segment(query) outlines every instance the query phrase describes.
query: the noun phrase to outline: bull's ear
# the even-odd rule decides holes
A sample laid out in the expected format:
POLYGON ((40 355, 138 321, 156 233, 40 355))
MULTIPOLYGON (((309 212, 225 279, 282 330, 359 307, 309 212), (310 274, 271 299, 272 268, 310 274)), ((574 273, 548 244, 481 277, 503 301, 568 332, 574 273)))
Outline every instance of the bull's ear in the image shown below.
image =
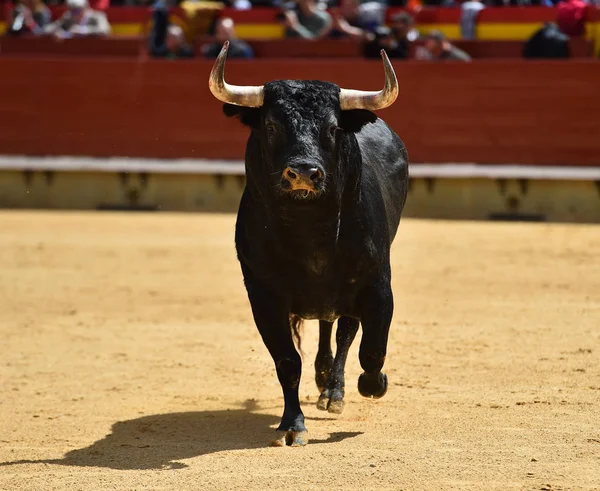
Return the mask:
POLYGON ((342 129, 348 132, 359 132, 363 126, 369 123, 373 123, 377 120, 377 116, 373 112, 362 109, 355 109, 351 110, 342 110, 339 125, 342 129))
POLYGON ((253 108, 243 107, 235 105, 229 104, 223 104, 223 110, 224 114, 228 117, 236 117, 245 125, 252 127, 258 127, 260 120, 260 108, 253 108))

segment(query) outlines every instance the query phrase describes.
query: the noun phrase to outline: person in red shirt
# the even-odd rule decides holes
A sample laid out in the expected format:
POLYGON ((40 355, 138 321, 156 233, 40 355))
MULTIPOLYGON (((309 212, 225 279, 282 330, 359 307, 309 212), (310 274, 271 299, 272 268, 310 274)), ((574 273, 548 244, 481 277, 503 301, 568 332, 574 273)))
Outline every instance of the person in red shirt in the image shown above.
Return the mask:
POLYGON ((557 17, 556 22, 561 32, 571 37, 581 37, 585 35, 585 25, 588 15, 588 5, 582 0, 564 0, 557 4, 557 17))

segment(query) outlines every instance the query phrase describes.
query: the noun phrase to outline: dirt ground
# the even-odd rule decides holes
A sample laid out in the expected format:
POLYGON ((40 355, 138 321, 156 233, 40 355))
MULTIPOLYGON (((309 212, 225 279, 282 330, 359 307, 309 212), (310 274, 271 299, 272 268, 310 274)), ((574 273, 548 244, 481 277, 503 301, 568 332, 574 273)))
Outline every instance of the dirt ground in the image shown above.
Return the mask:
POLYGON ((355 388, 360 369, 355 342, 348 361, 346 408, 340 417, 317 411, 313 361, 316 353, 317 324, 307 322, 304 335, 305 364, 301 395, 311 441, 306 448, 269 448, 282 410, 282 398, 272 362, 254 326, 233 247, 234 215, 0 212, 0 490, 93 490, 97 489, 216 490, 316 489, 555 490, 600 489, 600 226, 404 221, 393 249, 395 311, 386 366, 391 388, 379 402, 362 399, 355 388))

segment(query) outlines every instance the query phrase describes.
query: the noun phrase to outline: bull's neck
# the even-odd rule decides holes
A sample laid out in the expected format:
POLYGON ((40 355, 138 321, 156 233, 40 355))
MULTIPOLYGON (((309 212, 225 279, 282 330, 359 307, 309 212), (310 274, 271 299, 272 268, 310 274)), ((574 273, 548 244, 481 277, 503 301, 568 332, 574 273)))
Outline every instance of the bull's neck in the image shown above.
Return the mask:
POLYGON ((337 203, 330 204, 320 203, 318 199, 310 203, 294 203, 293 201, 288 205, 280 207, 278 215, 275 219, 278 226, 292 236, 300 234, 309 233, 317 237, 335 236, 339 228, 340 216, 340 208, 337 203))
POLYGON ((328 197, 307 202, 291 200, 279 206, 272 218, 274 225, 284 240, 288 241, 290 246, 298 245, 303 246, 335 247, 339 234, 341 215, 341 208, 335 200, 328 197))

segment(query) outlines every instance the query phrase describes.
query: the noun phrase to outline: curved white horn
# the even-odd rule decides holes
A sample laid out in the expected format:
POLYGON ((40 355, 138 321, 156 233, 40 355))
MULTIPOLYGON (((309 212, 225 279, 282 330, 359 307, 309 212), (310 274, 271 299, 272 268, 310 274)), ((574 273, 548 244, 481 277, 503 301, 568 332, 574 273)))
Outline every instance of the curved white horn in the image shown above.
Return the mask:
POLYGON ((385 74, 385 81, 384 88, 379 91, 365 91, 350 89, 340 89, 340 106, 342 110, 359 109, 365 109, 374 111, 386 108, 393 104, 397 97, 399 90, 397 79, 395 73, 388 57, 382 48, 381 53, 385 74))
POLYGON ((229 45, 229 41, 225 41, 221 51, 216 60, 211 71, 209 79, 209 88, 211 92, 216 98, 222 102, 247 107, 262 107, 264 96, 264 90, 263 86, 237 86, 227 84, 224 79, 224 72, 225 62, 229 45))

